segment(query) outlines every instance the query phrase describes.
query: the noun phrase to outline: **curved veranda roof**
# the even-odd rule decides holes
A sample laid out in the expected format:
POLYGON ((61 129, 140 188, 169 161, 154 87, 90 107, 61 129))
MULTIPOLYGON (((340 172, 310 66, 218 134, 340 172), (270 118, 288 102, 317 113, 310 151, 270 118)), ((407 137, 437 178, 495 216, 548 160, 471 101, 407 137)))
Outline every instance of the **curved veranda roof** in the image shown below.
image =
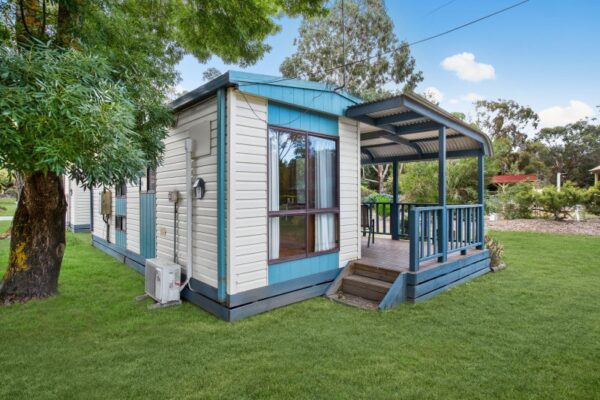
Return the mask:
POLYGON ((362 164, 385 163, 396 161, 404 162, 437 159, 439 148, 439 137, 441 128, 446 127, 446 146, 448 158, 457 158, 481 155, 490 155, 492 151, 491 141, 487 135, 420 96, 413 94, 403 94, 388 99, 352 106, 347 109, 346 116, 360 122, 361 136, 361 160, 362 164))

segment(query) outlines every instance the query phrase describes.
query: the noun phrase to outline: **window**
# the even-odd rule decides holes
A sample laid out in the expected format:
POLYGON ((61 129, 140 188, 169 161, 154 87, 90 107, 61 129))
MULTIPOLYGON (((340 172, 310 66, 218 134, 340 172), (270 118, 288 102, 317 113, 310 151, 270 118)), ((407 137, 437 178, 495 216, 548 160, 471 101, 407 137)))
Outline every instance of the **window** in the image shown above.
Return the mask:
POLYGON ((146 171, 145 175, 140 178, 140 191, 147 192, 155 192, 156 190, 156 170, 151 168, 147 168, 146 171))
POLYGON ((124 216, 116 216, 115 219, 115 228, 116 230, 126 232, 127 228, 126 223, 126 217, 124 216))
POLYGON ((127 193, 127 187, 126 183, 120 183, 122 184, 117 184, 115 188, 115 196, 118 197, 126 197, 127 193))
POLYGON ((311 255, 339 250, 338 157, 338 139, 301 131, 297 131, 271 126, 269 133, 269 261, 274 262, 305 257, 311 255))

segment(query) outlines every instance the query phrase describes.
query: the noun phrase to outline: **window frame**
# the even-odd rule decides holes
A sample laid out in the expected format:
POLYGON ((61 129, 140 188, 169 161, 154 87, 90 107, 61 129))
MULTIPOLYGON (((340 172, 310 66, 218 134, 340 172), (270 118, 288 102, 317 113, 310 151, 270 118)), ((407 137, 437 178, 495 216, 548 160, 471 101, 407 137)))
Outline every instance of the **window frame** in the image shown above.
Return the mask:
POLYGON ((115 217, 115 229, 116 231, 127 232, 127 216, 117 215, 115 217))
MULTIPOLYGON (((275 124, 267 124, 267 149, 269 148, 270 142, 270 133, 271 129, 290 133, 303 135, 305 139, 305 146, 306 150, 305 157, 305 205, 303 209, 270 211, 267 204, 267 241, 266 245, 269 265, 308 258, 326 254, 340 252, 340 176, 341 162, 340 155, 339 136, 332 135, 303 130, 280 126, 275 124), (331 140, 335 142, 336 150, 336 174, 335 201, 336 207, 328 208, 309 208, 310 201, 309 196, 309 178, 311 170, 308 160, 309 156, 309 136, 331 140), (274 217, 285 217, 288 216, 305 216, 305 250, 304 254, 271 259, 269 255, 270 235, 270 220, 274 217), (311 215, 317 215, 319 214, 334 214, 335 218, 335 230, 336 244, 334 248, 317 252, 313 251, 309 251, 309 219, 311 215)), ((269 161, 270 151, 267 151, 267 199, 270 199, 271 194, 270 163, 269 161)))
POLYGON ((125 183, 120 183, 116 185, 115 186, 115 198, 126 198, 127 196, 127 184, 125 183))
POLYGON ((157 174, 156 169, 147 167, 144 175, 139 181, 139 191, 143 193, 156 193, 156 187, 157 183, 156 174, 157 174), (151 188, 151 184, 152 182, 155 188, 151 188), (150 179, 151 175, 153 175, 153 180, 150 179))

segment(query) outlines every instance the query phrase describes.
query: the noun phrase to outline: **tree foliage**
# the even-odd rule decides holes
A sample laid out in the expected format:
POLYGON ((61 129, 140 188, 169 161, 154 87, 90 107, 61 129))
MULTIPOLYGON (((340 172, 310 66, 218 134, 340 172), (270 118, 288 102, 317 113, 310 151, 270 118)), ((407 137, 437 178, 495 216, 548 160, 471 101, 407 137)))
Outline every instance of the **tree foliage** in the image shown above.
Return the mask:
POLYGON ((521 105, 512 100, 499 99, 495 101, 485 100, 480 100, 475 103, 477 112, 477 125, 493 139, 503 139, 507 140, 512 149, 522 149, 526 142, 528 137, 527 133, 536 129, 539 123, 539 117, 530 107, 521 105))
POLYGON ((404 89, 411 90, 423 79, 422 73, 416 70, 416 63, 410 52, 408 43, 399 41, 393 32, 394 26, 385 9, 384 0, 346 0, 344 4, 342 24, 342 2, 337 0, 333 5, 329 14, 323 17, 303 20, 299 32, 299 38, 295 39, 296 53, 285 59, 280 68, 283 75, 287 77, 297 77, 315 81, 327 82, 337 86, 344 86, 346 90, 366 100, 372 100, 391 95, 382 87, 389 83, 404 85, 404 89), (346 68, 337 68, 347 63, 346 68), (345 45, 341 38, 345 36, 345 45))
POLYGON ((541 155, 541 159, 550 170, 550 176, 554 177, 558 173, 564 173, 568 179, 581 186, 586 186, 593 183, 593 176, 588 171, 600 163, 600 126, 595 124, 588 120, 582 120, 575 123, 551 128, 542 129, 536 136, 537 141, 545 147, 546 151, 541 155))
POLYGON ((0 12, 0 31, 5 33, 1 43, 3 62, 0 78, 4 124, 1 128, 0 161, 10 168, 25 174, 35 171, 64 172, 87 184, 106 184, 133 179, 142 173, 144 164, 156 165, 160 160, 162 141, 171 122, 170 111, 166 105, 167 95, 178 79, 175 66, 187 52, 203 62, 215 54, 227 62, 250 64, 257 61, 270 48, 262 41, 280 29, 274 17, 282 14, 311 16, 323 13, 322 0, 230 1, 206 0, 149 2, 107 0, 95 2, 84 2, 80 0, 51 2, 28 0, 5 2, 0 12), (74 132, 77 124, 81 131, 74 132), (114 139, 107 145, 110 135, 114 139))

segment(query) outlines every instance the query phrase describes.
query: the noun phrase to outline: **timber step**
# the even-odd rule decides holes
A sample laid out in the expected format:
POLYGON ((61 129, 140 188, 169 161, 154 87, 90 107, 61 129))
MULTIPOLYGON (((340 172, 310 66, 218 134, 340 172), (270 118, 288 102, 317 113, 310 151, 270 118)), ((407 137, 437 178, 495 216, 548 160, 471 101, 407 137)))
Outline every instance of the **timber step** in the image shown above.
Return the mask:
POLYGON ((361 297, 341 292, 339 292, 329 296, 327 296, 331 299, 336 302, 350 306, 355 307, 371 310, 377 310, 379 305, 378 301, 369 300, 361 297))
POLYGON ((343 293, 361 297, 368 300, 381 301, 389 290, 392 284, 393 283, 361 275, 353 274, 343 278, 341 289, 343 293))
POLYGON ((387 282, 392 283, 398 278, 399 272, 369 265, 356 262, 353 265, 353 270, 354 274, 371 278, 387 282))
MULTIPOLYGON (((399 277, 400 272, 369 265, 362 263, 359 261, 355 261, 345 268, 338 276, 332 284, 326 294, 330 299, 347 305, 371 310, 380 308, 381 303, 399 277)), ((391 299, 382 307, 389 308, 389 302, 395 300, 391 299)))

